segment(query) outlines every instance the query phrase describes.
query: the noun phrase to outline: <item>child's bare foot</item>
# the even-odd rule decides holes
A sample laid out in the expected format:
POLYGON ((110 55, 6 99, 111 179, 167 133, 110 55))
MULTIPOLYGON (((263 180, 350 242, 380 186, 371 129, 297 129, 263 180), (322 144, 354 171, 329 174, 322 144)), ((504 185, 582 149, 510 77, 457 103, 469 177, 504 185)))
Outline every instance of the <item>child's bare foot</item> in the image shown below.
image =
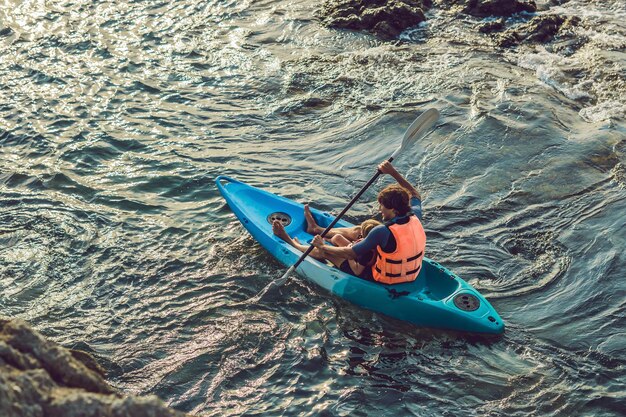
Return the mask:
POLYGON ((311 212, 308 204, 304 204, 304 214, 307 224, 307 233, 314 235, 321 233, 324 229, 323 229, 319 226, 317 224, 311 212))
MULTIPOLYGON (((304 245, 296 238, 291 238, 287 233, 283 225, 280 221, 276 220, 272 223, 272 230, 274 234, 285 241, 285 242, 294 247, 302 252, 304 252, 308 249, 308 245, 304 245)), ((313 258, 320 260, 324 260, 324 257, 320 255, 318 249, 314 249, 310 254, 313 258)))
POLYGON ((287 233, 283 225, 280 221, 276 220, 272 223, 272 230, 274 234, 275 235, 282 239, 291 245, 293 245, 293 242, 291 238, 287 233))

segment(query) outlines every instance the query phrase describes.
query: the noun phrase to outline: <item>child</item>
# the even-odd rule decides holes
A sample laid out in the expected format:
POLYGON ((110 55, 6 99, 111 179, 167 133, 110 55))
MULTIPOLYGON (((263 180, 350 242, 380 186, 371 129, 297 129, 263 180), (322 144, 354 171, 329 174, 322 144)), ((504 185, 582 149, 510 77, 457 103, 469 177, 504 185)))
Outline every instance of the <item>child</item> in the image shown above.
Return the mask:
MULTIPOLYGON (((336 246, 351 246, 354 244, 359 242, 365 238, 374 227, 383 224, 375 220, 371 219, 361 222, 360 229, 360 233, 355 241, 352 242, 342 235, 340 234, 336 234, 331 238, 331 242, 336 246)), ((359 263, 355 260, 345 259, 339 267, 339 270, 359 277, 366 267, 371 267, 376 260, 376 253, 373 249, 369 261, 364 265, 359 263)))

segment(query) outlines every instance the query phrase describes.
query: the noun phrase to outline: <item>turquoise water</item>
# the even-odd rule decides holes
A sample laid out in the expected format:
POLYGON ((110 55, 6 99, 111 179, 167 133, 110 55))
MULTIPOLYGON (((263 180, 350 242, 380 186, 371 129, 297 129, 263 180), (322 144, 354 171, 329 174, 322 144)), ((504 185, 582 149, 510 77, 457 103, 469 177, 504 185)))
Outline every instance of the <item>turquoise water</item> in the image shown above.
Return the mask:
MULTIPOLYGON (((576 51, 558 43, 500 51, 472 28, 476 21, 435 10, 427 13, 428 23, 403 34, 401 43, 382 43, 366 35, 325 29, 314 16, 319 3, 303 1, 185 2, 4 2, 0 7, 0 313, 24 319, 58 343, 91 352, 107 368, 110 383, 128 393, 157 395, 176 409, 209 416, 246 415, 621 415, 626 375, 625 295, 626 111, 624 82, 626 35, 624 3, 571 1, 552 10, 583 17, 576 34, 587 43, 576 51), (285 270, 248 236, 218 194, 212 180, 222 173, 336 214, 372 175, 375 164, 389 156, 412 119, 431 106, 443 114, 435 130, 399 158, 396 165, 423 193, 429 256, 460 275, 486 295, 508 325, 506 335, 495 340, 422 329, 354 307, 297 278, 258 302, 254 297, 285 270)), ((388 179, 379 181, 349 213, 349 220, 360 221, 376 213, 375 193, 388 179)))

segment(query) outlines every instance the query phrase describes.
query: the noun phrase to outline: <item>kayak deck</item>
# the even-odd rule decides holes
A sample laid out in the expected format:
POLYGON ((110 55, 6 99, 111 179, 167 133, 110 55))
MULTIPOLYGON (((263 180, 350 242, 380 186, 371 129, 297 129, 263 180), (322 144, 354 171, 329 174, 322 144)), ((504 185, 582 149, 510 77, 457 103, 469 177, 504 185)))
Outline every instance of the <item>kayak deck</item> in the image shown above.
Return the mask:
MULTIPOLYGON (((302 276, 333 293, 360 306, 422 326, 474 332, 501 334, 504 330, 504 323, 495 310, 483 296, 466 282, 433 260, 424 257, 422 268, 416 280, 412 282, 390 285, 367 281, 343 272, 329 264, 307 257, 295 271, 302 276)), ((276 219, 282 222, 287 233, 304 244, 309 244, 313 236, 306 231, 307 225, 303 205, 288 199, 251 186, 226 176, 219 176, 216 180, 217 187, 241 223, 261 245, 286 266, 292 266, 303 253, 273 234, 271 222, 276 219)), ((312 215, 320 226, 325 227, 335 218, 331 214, 311 208, 312 215)), ((353 225, 341 219, 334 227, 349 227, 353 225)))

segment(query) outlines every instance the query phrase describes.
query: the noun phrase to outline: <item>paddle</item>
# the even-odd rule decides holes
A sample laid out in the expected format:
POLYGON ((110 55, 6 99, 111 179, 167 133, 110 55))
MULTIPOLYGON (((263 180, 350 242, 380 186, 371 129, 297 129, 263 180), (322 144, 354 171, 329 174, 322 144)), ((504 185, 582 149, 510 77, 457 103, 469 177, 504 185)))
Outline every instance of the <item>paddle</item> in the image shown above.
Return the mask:
MULTIPOLYGON (((421 114, 409 127, 403 136, 402 143, 393 153, 387 161, 391 162, 405 149, 430 129, 435 123, 439 117, 439 113, 436 109, 432 108, 421 114)), ((378 169, 375 174, 356 195, 344 208, 326 228, 321 234, 322 239, 335 225, 341 218, 352 206, 358 199, 382 173, 378 169)), ((294 265, 291 266, 279 280, 274 281, 274 285, 280 286, 285 282, 288 277, 302 262, 310 253, 315 248, 311 244, 294 265)))

